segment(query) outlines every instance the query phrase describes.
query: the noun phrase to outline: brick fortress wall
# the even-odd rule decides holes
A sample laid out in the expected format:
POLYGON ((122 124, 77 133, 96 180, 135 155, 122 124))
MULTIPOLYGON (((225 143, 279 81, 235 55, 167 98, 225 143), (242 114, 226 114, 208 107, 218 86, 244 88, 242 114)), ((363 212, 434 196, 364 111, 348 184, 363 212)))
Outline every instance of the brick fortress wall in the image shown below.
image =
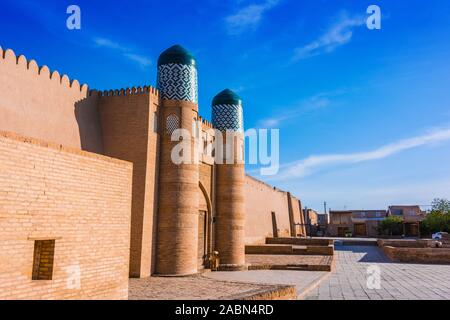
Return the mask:
POLYGON ((102 135, 105 155, 132 162, 133 166, 133 190, 131 224, 130 277, 148 277, 154 269, 153 248, 155 241, 154 223, 156 219, 157 207, 159 148, 159 136, 156 132, 157 128, 158 106, 159 97, 157 91, 151 87, 144 87, 98 93, 99 98, 99 111, 102 131, 102 135))
POLYGON ((77 80, 70 80, 67 75, 61 75, 56 71, 51 71, 46 65, 39 67, 35 60, 28 60, 22 55, 16 57, 15 53, 10 49, 3 51, 0 47, 0 129, 75 148, 98 153, 103 152, 100 124, 98 120, 97 103, 97 96, 90 96, 87 85, 80 85, 77 80))
POLYGON ((264 244, 266 237, 273 237, 273 227, 272 212, 275 213, 277 228, 279 237, 286 237, 304 235, 304 228, 294 225, 304 223, 304 219, 301 213, 300 204, 297 198, 293 197, 287 192, 275 188, 265 183, 247 175, 245 181, 245 209, 246 227, 245 232, 246 244, 264 244), (291 231, 295 230, 296 234, 291 231))

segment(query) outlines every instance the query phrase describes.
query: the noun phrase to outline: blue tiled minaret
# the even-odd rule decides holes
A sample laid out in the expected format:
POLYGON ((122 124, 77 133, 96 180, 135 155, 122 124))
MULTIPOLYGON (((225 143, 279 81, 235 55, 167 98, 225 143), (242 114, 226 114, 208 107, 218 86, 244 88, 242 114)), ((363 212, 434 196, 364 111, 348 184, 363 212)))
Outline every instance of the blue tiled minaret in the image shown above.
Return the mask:
POLYGON ((196 60, 188 51, 179 45, 174 45, 161 54, 158 60, 158 68, 157 87, 160 93, 162 99, 171 100, 188 101, 194 103, 198 103, 198 92, 197 71, 196 60))
MULTIPOLYGON (((227 160, 216 164, 216 220, 215 229, 216 249, 219 253, 220 259, 220 269, 232 271, 245 269, 245 201, 244 197, 245 191, 245 173, 243 160, 240 156, 241 149, 243 152, 244 127, 242 101, 240 97, 229 89, 226 89, 214 97, 212 104, 212 118, 213 126, 222 133, 222 140, 225 146, 224 150, 233 150, 233 155, 226 155, 222 156, 222 160, 226 158, 227 160), (228 139, 227 135, 232 134, 232 139, 228 139), (231 146, 225 145, 231 142, 231 146)), ((216 139, 218 139, 218 133, 216 133, 216 139)))
POLYGON ((160 56, 158 62, 158 76, 157 85, 160 95, 160 124, 159 131, 160 143, 159 182, 156 257, 155 273, 161 275, 185 275, 194 274, 204 266, 203 252, 198 251, 199 215, 198 203, 199 185, 199 167, 192 157, 197 153, 197 144, 193 127, 193 123, 198 118, 197 75, 196 60, 188 51, 179 45, 175 45, 164 51, 160 56), (192 148, 190 161, 179 161, 173 158, 172 150, 181 142, 171 138, 178 128, 190 133, 191 138, 182 140, 185 147, 192 148))
POLYGON ((243 111, 241 98, 235 93, 229 89, 225 89, 214 97, 212 104, 212 122, 215 128, 221 131, 231 130, 238 132, 243 132, 244 130, 243 111))

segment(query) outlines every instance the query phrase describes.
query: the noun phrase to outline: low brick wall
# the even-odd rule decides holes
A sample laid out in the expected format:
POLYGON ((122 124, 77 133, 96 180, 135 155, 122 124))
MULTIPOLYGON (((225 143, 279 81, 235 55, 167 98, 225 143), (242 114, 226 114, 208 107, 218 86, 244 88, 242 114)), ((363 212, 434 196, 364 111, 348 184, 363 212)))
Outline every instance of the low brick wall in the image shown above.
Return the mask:
POLYGON ((301 248, 295 248, 291 245, 247 245, 245 248, 245 254, 258 254, 281 255, 323 255, 330 256, 334 255, 334 246, 332 245, 324 246, 312 245, 305 246, 301 248))
POLYGON ((313 246, 324 246, 333 245, 333 240, 329 239, 317 239, 297 238, 266 238, 266 244, 281 244, 292 245, 313 246))
POLYGON ((279 270, 302 271, 330 271, 333 269, 334 261, 334 256, 328 256, 320 255, 316 256, 296 255, 246 255, 246 262, 248 265, 248 270, 279 270))
POLYGON ((247 245, 245 248, 245 253, 248 254, 293 254, 293 249, 292 245, 247 245))
POLYGON ((434 248, 412 248, 387 246, 383 246, 382 249, 383 251, 390 260, 397 262, 417 263, 432 264, 450 264, 450 249, 434 248))
POLYGON ((306 250, 308 255, 327 255, 331 256, 334 255, 334 247, 333 245, 330 245, 326 246, 307 246, 307 248, 306 250))
POLYGON ((431 248, 434 242, 433 240, 396 240, 388 239, 390 240, 378 239, 377 243, 379 247, 389 246, 399 248, 431 248))

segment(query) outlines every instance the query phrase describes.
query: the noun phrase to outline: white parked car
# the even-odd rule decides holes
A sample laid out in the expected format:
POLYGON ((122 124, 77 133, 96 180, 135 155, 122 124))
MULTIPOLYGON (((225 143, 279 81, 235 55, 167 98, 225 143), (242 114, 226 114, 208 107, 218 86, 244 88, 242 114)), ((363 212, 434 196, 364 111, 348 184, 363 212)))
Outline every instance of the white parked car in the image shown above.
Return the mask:
POLYGON ((445 234, 449 234, 446 232, 438 232, 432 235, 432 237, 433 240, 442 240, 442 235, 445 234))

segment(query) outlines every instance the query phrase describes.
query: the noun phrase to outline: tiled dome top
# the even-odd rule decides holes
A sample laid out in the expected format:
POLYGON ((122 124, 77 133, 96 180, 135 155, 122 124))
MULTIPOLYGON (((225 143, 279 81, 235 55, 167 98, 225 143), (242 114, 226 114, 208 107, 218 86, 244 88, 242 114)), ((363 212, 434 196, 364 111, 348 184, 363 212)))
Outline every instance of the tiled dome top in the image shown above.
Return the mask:
POLYGON ((242 104, 242 100, 237 94, 232 91, 228 89, 225 89, 214 97, 212 104, 213 106, 218 105, 240 105, 242 104))
POLYGON ((193 55, 183 47, 179 45, 174 45, 160 54, 158 61, 158 66, 172 63, 179 64, 189 65, 196 66, 196 61, 193 55))

